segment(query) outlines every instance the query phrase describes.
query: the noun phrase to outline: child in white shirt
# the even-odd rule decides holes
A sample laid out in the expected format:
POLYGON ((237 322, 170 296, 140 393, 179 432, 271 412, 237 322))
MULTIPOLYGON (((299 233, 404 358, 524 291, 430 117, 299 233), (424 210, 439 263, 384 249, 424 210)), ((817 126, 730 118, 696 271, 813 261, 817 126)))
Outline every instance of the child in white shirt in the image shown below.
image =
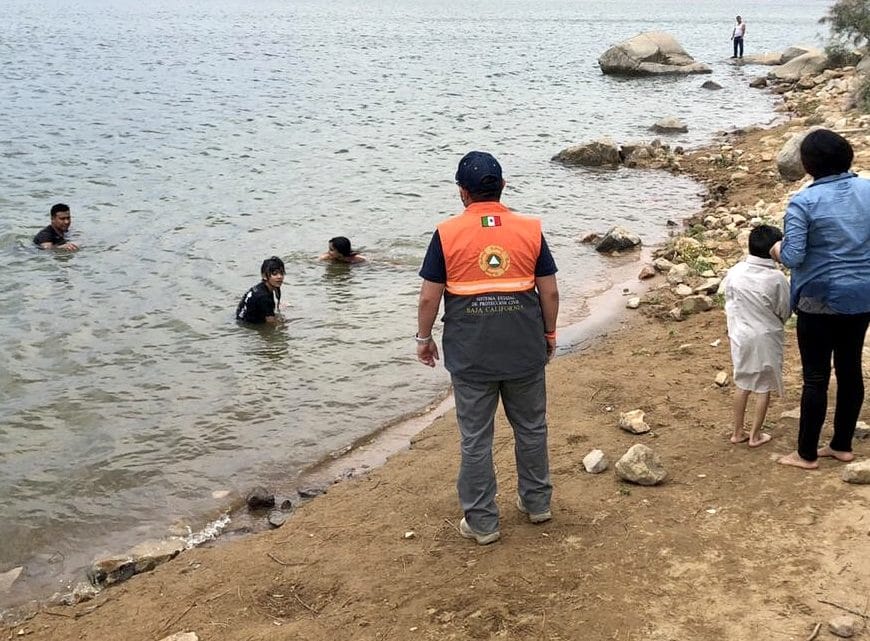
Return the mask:
POLYGON ((789 299, 789 283, 770 257, 770 248, 784 236, 777 227, 761 225, 752 230, 749 237, 749 256, 728 270, 720 288, 724 292, 726 317, 733 365, 733 378, 736 389, 733 406, 734 431, 729 441, 735 444, 745 442, 751 447, 757 447, 771 440, 770 435, 761 431, 770 401, 770 392, 775 389, 781 397, 783 393, 782 368, 783 364, 784 324, 791 314, 789 299), (757 395, 752 425, 748 434, 744 428, 745 413, 749 396, 754 391, 757 395))

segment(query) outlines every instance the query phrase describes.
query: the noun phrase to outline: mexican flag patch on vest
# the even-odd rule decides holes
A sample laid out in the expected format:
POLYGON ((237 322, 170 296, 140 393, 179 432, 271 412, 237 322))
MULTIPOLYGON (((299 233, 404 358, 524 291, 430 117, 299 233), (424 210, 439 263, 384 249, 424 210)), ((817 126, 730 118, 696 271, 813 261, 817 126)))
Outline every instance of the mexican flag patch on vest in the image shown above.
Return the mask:
POLYGON ((481 219, 481 227, 492 227, 501 226, 501 221, 499 216, 482 216, 481 219))

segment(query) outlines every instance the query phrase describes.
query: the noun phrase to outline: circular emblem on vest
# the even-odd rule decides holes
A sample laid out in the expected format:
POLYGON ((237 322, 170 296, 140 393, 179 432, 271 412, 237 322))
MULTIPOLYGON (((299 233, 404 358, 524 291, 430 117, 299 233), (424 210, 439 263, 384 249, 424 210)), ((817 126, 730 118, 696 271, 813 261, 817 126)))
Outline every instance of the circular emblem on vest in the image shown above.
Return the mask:
POLYGON ((489 245, 481 253, 479 257, 479 267, 487 276, 494 277, 500 277, 510 268, 510 258, 508 253, 503 247, 496 245, 489 245))

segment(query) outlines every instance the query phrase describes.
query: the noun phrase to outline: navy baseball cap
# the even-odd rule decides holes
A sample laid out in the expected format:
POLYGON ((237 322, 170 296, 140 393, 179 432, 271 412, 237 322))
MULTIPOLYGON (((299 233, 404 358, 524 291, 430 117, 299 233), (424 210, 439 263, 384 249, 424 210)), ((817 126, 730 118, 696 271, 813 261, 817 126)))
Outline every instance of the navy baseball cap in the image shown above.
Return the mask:
POLYGON ((455 179, 457 184, 472 194, 484 194, 501 190, 503 181, 501 165, 490 153, 478 151, 471 151, 460 160, 455 179))

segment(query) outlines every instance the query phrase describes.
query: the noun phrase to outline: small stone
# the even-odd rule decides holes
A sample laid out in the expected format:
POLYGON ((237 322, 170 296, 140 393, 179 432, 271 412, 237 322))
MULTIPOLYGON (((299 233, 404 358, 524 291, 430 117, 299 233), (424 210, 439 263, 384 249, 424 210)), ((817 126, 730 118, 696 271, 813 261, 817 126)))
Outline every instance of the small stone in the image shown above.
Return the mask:
POLYGON ((707 277, 705 281, 700 285, 694 288, 693 292, 697 294, 716 294, 721 283, 721 278, 707 277))
POLYGON ((644 419, 644 411, 637 409, 625 413, 621 413, 618 422, 618 427, 623 430, 635 434, 647 433, 651 429, 644 419))
POLYGON ((664 258, 660 257, 653 260, 653 266, 658 272, 662 272, 666 273, 670 271, 674 266, 672 262, 664 258))
POLYGON ((694 295, 685 297, 680 304, 680 309, 684 315, 688 315, 709 310, 713 308, 713 302, 710 297, 703 295, 694 295))
POLYGON ((161 640, 162 641, 199 641, 199 637, 193 632, 180 632, 172 635, 161 640))
POLYGON ((595 232, 589 232, 580 238, 579 242, 585 244, 589 244, 597 242, 601 237, 601 235, 595 232))
POLYGON ((828 630, 833 634, 839 637, 846 638, 850 638, 856 633, 856 620, 854 617, 846 615, 839 615, 830 619, 828 623, 828 630))
POLYGON ((287 517, 282 511, 278 510, 271 510, 268 515, 267 519, 269 524, 274 528, 279 528, 285 524, 287 517))
POLYGON ((406 531, 403 535, 403 539, 408 540, 416 538, 416 532, 412 530, 408 530, 410 531, 406 531))
POLYGON ((692 288, 685 284, 682 283, 673 288, 674 294, 681 298, 692 295, 693 291, 692 288))
POLYGON ((708 80, 703 83, 701 87, 704 89, 712 90, 716 90, 723 89, 721 85, 713 81, 708 80))
POLYGON ((843 469, 842 476, 842 480, 848 483, 859 484, 870 484, 870 459, 847 464, 843 469))
POLYGON ((673 265, 673 266, 669 271, 667 277, 668 284, 675 285, 685 282, 692 273, 691 267, 684 263, 673 265))
POLYGON ((626 305, 627 309, 637 309, 640 305, 641 299, 638 297, 632 297, 627 300, 626 305))
POLYGON ((246 502, 249 509, 273 508, 275 504, 275 498, 273 494, 261 486, 256 486, 249 491, 246 497, 246 502))
POLYGON ((720 387, 726 386, 729 382, 729 375, 724 371, 719 371, 716 375, 714 380, 716 385, 720 387))
POLYGON ((668 316, 673 320, 677 321, 681 321, 684 319, 682 311, 679 307, 675 307, 668 312, 668 316))
POLYGON ((789 421, 789 420, 798 421, 800 418, 800 408, 799 406, 794 409, 782 412, 779 419, 789 421))
POLYGON ((870 425, 863 421, 857 421, 854 436, 855 439, 863 440, 864 439, 870 438, 870 425))
POLYGON ((290 499, 285 499, 280 505, 280 509, 283 510, 287 511, 292 510, 293 506, 293 504, 290 499))
POLYGON ((228 496, 231 493, 227 490, 216 490, 211 493, 212 498, 215 499, 222 499, 228 496))
POLYGON ((638 280, 644 280, 652 278, 656 275, 656 270, 654 266, 649 264, 645 264, 642 268, 638 275, 638 280))
POLYGON ((312 498, 322 494, 326 493, 326 488, 310 486, 297 489, 298 494, 302 498, 312 498))
POLYGON ((618 476, 624 480, 641 485, 650 486, 662 483, 667 477, 667 473, 658 455, 648 446, 639 443, 632 446, 616 464, 615 468, 618 476))
POLYGON ((608 469, 609 463, 603 451, 599 449, 596 449, 589 452, 583 459, 583 464, 586 471, 591 474, 598 474, 608 469))

